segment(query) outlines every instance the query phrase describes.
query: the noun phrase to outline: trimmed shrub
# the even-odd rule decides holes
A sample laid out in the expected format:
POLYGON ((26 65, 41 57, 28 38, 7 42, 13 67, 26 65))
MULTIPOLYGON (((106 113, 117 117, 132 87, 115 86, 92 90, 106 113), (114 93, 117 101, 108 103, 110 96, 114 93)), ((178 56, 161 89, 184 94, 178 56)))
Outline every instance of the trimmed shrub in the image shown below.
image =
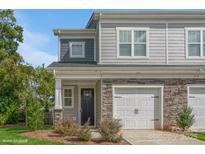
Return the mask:
POLYGON ((59 133, 64 136, 73 136, 77 135, 79 127, 78 124, 77 124, 71 119, 67 119, 61 122, 56 125, 55 130, 58 134, 59 133))
POLYGON ((119 120, 113 119, 115 120, 106 119, 104 120, 100 123, 99 132, 104 140, 114 142, 120 142, 122 138, 121 135, 119 135, 120 130, 122 126, 119 122, 119 120))
POLYGON ((78 134, 79 139, 85 141, 89 141, 91 139, 90 124, 90 120, 88 120, 83 126, 83 127, 79 129, 78 134))
POLYGON ((186 106, 182 108, 181 112, 180 112, 178 117, 177 122, 178 127, 182 129, 184 131, 191 127, 193 125, 194 121, 194 115, 192 113, 192 108, 186 106))

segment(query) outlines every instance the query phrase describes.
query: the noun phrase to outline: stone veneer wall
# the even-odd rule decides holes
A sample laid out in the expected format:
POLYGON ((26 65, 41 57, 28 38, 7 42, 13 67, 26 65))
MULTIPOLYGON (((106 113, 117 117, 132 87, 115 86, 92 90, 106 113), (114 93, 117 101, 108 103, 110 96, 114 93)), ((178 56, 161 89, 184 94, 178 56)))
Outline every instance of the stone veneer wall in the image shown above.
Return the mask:
POLYGON ((108 118, 112 118, 113 99, 112 92, 112 85, 141 85, 159 85, 159 84, 164 86, 163 111, 163 118, 164 128, 167 127, 175 127, 176 125, 176 120, 177 116, 181 109, 184 105, 187 105, 187 84, 205 84, 205 79, 104 79, 102 83, 102 119, 108 118))
POLYGON ((54 121, 53 119, 54 123, 54 127, 60 122, 62 121, 63 117, 63 110, 61 109, 55 109, 54 112, 54 121))

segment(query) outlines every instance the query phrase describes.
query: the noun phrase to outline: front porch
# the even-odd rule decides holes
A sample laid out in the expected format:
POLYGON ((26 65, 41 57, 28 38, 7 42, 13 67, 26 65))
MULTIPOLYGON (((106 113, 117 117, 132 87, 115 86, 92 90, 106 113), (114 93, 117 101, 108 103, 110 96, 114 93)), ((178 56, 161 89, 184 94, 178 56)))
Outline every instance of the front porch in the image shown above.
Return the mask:
POLYGON ((54 122, 55 124, 62 120, 71 119, 81 125, 83 125, 88 119, 89 118, 92 126, 96 127, 98 126, 100 122, 101 112, 101 106, 100 102, 101 98, 101 81, 99 80, 82 80, 60 79, 56 79, 55 92, 55 105, 54 118, 54 122))

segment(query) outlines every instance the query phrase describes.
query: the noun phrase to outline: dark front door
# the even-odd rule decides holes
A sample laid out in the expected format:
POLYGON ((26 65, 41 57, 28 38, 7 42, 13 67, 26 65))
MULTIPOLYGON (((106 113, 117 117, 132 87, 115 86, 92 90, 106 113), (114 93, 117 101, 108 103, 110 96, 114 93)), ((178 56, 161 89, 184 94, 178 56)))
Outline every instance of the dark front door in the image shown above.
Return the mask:
POLYGON ((83 125, 89 118, 90 120, 90 125, 94 125, 94 89, 92 88, 82 88, 81 91, 81 125, 83 125))

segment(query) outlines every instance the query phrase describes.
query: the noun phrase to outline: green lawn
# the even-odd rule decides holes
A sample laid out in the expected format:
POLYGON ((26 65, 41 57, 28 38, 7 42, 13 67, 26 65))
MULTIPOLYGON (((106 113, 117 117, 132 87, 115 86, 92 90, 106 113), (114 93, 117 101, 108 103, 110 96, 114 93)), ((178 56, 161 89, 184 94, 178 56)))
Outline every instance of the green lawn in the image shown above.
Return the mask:
MULTIPOLYGON (((18 127, 4 128, 0 128, 0 145, 57 145, 62 144, 64 143, 50 141, 46 140, 34 139, 22 136, 19 134, 28 131, 30 131, 31 130, 25 127, 19 126, 18 127)), ((49 127, 44 127, 43 130, 52 129, 49 127)))
POLYGON ((184 135, 195 138, 201 140, 205 141, 205 134, 197 133, 188 133, 184 135))

